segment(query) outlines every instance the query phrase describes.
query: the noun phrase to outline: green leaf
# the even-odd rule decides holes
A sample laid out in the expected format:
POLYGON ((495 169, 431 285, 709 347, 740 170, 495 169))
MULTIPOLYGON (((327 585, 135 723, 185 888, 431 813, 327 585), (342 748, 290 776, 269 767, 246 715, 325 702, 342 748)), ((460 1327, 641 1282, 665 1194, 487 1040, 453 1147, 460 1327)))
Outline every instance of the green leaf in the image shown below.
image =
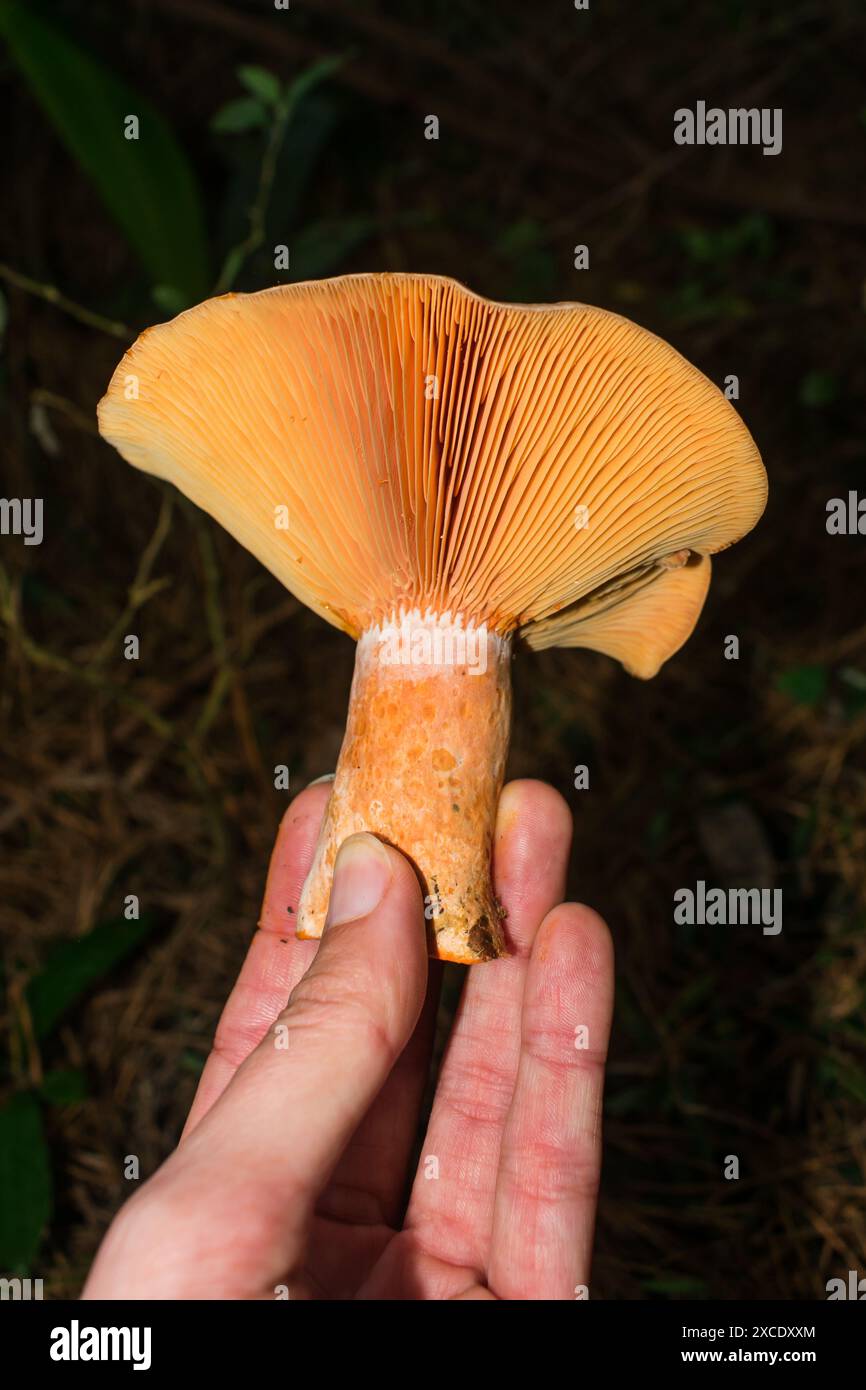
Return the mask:
POLYGON ((219 281, 220 286, 232 286, 245 261, 245 248, 240 245, 231 249, 227 254, 220 274, 219 281))
POLYGON ((80 1068, 56 1069, 45 1074, 40 1089, 40 1093, 43 1099, 51 1104, 59 1105, 77 1103, 85 1099, 87 1095, 87 1083, 85 1074, 80 1068))
POLYGON ((686 228, 680 234, 682 243, 688 255, 696 262, 711 262, 718 255, 715 242, 711 234, 700 228, 686 228))
POLYGON ((246 65, 238 68, 238 77, 247 90, 257 97, 268 106, 274 106, 279 100, 282 88, 279 79, 271 72, 261 67, 253 65, 246 65))
MULTIPOLYGON (((281 235, 271 237, 275 241, 286 241, 288 232, 297 228, 305 190, 336 126, 338 118, 336 103, 330 93, 318 91, 293 114, 288 137, 281 140, 268 210, 269 224, 275 229, 284 229, 281 235)), ((247 206, 255 192, 254 187, 243 196, 245 223, 247 216, 247 206)))
POLYGON ((268 120, 268 113, 261 101, 254 97, 241 97, 232 100, 218 110, 211 120, 210 127, 215 133, 241 133, 265 126, 268 120))
POLYGON ((828 681, 828 675, 826 667, 815 665, 804 665, 791 668, 778 677, 776 683, 777 689, 788 696, 797 704, 808 706, 814 706, 820 703, 826 693, 828 681))
POLYGON ((840 1071, 838 1076, 839 1086, 861 1104, 866 1104, 866 1075, 858 1071, 853 1066, 840 1071))
POLYGON ((185 297, 172 286, 162 285, 155 285, 151 292, 151 298, 153 302, 159 309, 173 317, 180 313, 186 306, 185 297))
POLYGON ((669 833, 671 816, 670 811, 664 807, 654 812, 647 827, 646 836, 649 849, 654 853, 658 852, 663 845, 669 833))
POLYGON ((128 921, 122 918, 100 924, 84 937, 60 942, 50 952, 44 967, 28 984, 26 995, 36 1035, 40 1040, 49 1034, 59 1019, 91 985, 104 976, 139 945, 152 925, 152 918, 145 917, 137 921, 128 921))
POLYGON ((834 402, 838 395, 838 380, 832 372, 815 370, 808 373, 801 382, 799 396, 801 404, 809 408, 821 408, 834 402))
POLYGON ((190 302, 204 296, 209 282, 203 211, 194 175, 168 124, 140 95, 62 33, 17 0, 0 0, 0 32, 56 131, 95 186, 103 202, 155 282, 176 286, 190 302), (138 139, 126 138, 127 121, 132 115, 138 119, 138 139))
POLYGON ((772 225, 763 213, 746 214, 736 222, 720 229, 709 229, 698 227, 686 228, 679 233, 681 242, 688 256, 696 263, 709 265, 728 261, 746 251, 753 251, 760 259, 770 255, 773 245, 773 232, 772 225))
POLYGON ((43 1231, 50 1217, 52 1202, 52 1185, 48 1150, 45 1139, 39 1102, 33 1093, 23 1092, 12 1096, 0 1110, 0 1271, 15 1274, 26 1273, 37 1253, 43 1231))
POLYGON ((196 1053, 189 1049, 186 1049, 180 1059, 180 1064, 181 1068, 196 1075, 200 1075, 203 1070, 206 1061, 206 1057, 200 1053, 196 1053))
POLYGON ((290 246, 290 264, 292 279, 297 280, 316 278, 338 267, 349 253, 369 237, 375 229, 377 223, 369 218, 361 216, 353 218, 333 219, 324 219, 308 225, 292 238, 290 246))
POLYGON ((505 229, 494 244, 494 251, 508 258, 519 257, 536 248, 543 239, 542 229, 536 220, 530 217, 522 217, 505 229))
POLYGON ((318 60, 288 85, 283 99, 290 114, 314 87, 328 78, 344 64, 348 55, 339 55, 318 60))

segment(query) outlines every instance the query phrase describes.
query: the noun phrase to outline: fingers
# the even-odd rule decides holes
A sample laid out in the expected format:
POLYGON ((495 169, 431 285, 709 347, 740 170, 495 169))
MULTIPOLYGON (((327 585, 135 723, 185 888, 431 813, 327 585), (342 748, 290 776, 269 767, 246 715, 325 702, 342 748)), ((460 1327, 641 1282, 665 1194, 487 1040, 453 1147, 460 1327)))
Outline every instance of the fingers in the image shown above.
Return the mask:
POLYGON ((239 1065, 262 1039, 294 987, 314 958, 318 942, 299 941, 295 936, 294 916, 302 887, 310 866, 324 811, 330 794, 330 784, 312 784, 295 798, 282 818, 271 857, 260 922, 235 985, 218 1024, 213 1047, 205 1065, 183 1135, 184 1139, 221 1095, 239 1065))
POLYGON ((487 1265, 502 1128, 511 1103, 520 1050, 520 1016, 531 943, 546 912, 562 900, 572 831, 571 813, 560 794, 544 783, 526 780, 506 785, 500 799, 494 841, 494 878, 497 895, 508 913, 505 926, 511 956, 471 968, 443 1063, 406 1224, 416 1230, 424 1248, 455 1264, 481 1270, 487 1265))
POLYGON ((605 923, 588 908, 567 903, 549 912, 536 938, 528 970, 522 1011, 520 1059, 514 1095, 503 1132, 487 1284, 496 1295, 505 1299, 574 1299, 579 1285, 588 1285, 595 1210, 601 1163, 601 1118, 604 1064, 608 1045, 613 999, 613 949, 605 923))
POLYGON ((347 1143, 380 1090, 413 1031, 423 1003, 427 976, 426 942, 420 888, 410 865, 400 854, 367 834, 347 839, 338 854, 326 928, 314 962, 292 993, 287 1007, 205 1117, 166 1166, 190 1194, 201 1193, 222 1212, 249 1212, 253 1193, 257 1227, 271 1231, 276 1246, 271 1274, 289 1265, 299 1249, 312 1206, 347 1143))

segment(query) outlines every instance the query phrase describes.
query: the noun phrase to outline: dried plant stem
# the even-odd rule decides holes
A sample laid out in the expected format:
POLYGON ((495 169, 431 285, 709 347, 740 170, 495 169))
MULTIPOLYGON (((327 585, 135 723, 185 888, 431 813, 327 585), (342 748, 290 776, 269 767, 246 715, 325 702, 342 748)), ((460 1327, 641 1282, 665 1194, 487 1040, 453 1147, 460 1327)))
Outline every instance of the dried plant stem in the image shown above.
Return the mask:
POLYGON ((152 597, 170 584, 171 580, 166 577, 154 580, 150 578, 151 570, 170 529, 174 498, 171 492, 164 490, 155 529, 141 556, 135 576, 129 588, 127 605, 101 644, 93 660, 94 667, 102 667, 110 658, 126 631, 132 618, 138 609, 152 597))
POLYGON ((42 299, 87 326, 122 340, 130 340, 134 335, 133 330, 127 325, 119 321, 109 319, 71 300, 51 284, 36 281, 15 270, 4 263, 0 263, 0 279, 34 296, 42 299))

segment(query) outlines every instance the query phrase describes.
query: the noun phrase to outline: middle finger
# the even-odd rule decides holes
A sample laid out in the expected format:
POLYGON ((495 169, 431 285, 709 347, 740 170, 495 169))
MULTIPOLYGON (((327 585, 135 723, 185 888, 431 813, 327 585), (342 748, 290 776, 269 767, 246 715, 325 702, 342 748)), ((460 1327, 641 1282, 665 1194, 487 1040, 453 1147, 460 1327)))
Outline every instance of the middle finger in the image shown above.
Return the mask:
POLYGON ((427 1253, 468 1268, 484 1269, 489 1251, 501 1134, 511 1101, 520 1053, 520 1019, 528 959, 534 937, 545 914, 563 899, 572 828, 571 812, 561 795, 545 783, 525 779, 506 786, 500 799, 494 842, 494 878, 497 894, 507 913, 505 928, 510 954, 499 960, 472 968, 465 987, 443 1064, 406 1220, 427 1253))

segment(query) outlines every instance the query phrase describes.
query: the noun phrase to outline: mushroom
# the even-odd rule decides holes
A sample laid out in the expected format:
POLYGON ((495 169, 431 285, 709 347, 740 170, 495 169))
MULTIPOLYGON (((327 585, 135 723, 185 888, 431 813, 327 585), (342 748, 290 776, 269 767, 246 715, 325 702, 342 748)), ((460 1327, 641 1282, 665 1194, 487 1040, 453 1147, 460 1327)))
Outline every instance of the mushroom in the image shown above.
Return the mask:
POLYGON ((766 502, 766 474, 748 430, 720 391, 664 341, 615 313, 580 304, 510 305, 487 301, 450 279, 423 274, 361 274, 212 299, 141 335, 117 367, 98 411, 100 431, 130 464, 174 483, 237 538, 302 602, 358 641, 347 727, 321 835, 296 914, 300 937, 321 936, 337 848, 354 831, 371 831, 409 856, 423 885, 431 955, 469 965, 504 953, 502 914, 489 880, 492 831, 508 748, 512 645, 587 647, 614 657, 633 675, 648 679, 689 638, 711 580, 709 556, 735 542, 757 522, 766 502))

